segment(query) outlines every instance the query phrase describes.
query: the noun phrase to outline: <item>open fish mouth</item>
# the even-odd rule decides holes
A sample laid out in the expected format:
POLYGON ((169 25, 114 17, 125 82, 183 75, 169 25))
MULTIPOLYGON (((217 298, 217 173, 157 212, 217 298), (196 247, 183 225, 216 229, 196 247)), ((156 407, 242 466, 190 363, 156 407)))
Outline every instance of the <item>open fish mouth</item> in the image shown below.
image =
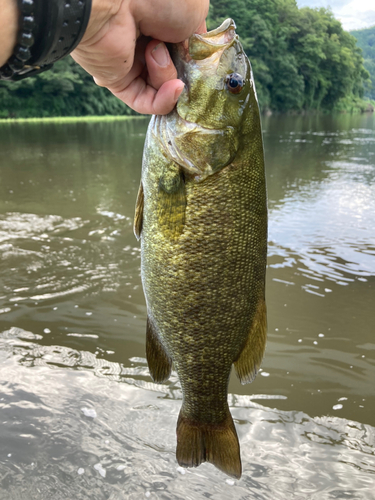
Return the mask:
POLYGON ((217 52, 225 49, 231 46, 238 38, 235 31, 236 26, 233 20, 229 18, 223 22, 221 26, 209 32, 201 34, 195 34, 190 37, 189 42, 189 54, 192 59, 197 60, 205 59, 217 52))
POLYGON ((214 54, 227 48, 234 44, 238 40, 238 36, 235 31, 236 27, 235 23, 232 19, 228 18, 217 28, 206 33, 198 34, 194 34, 187 40, 176 45, 171 51, 172 58, 177 66, 178 59, 188 63, 192 60, 201 60, 209 58, 214 54))

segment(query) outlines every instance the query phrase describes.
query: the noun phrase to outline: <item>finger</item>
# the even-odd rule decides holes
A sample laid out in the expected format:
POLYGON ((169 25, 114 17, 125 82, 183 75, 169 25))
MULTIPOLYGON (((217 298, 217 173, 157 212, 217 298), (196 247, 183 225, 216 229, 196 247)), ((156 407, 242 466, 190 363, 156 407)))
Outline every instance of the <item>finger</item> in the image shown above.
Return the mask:
POLYGON ((142 33, 155 39, 160 39, 166 42, 178 43, 186 39, 191 35, 207 16, 209 8, 209 0, 152 0, 137 0, 134 4, 136 12, 136 18, 139 19, 139 28, 142 33))
POLYGON ((180 80, 176 79, 177 73, 165 44, 156 39, 148 43, 144 53, 144 59, 137 53, 134 61, 134 65, 120 88, 118 85, 109 87, 113 94, 120 99, 137 112, 145 114, 168 114, 173 108, 185 85, 180 80), (146 62, 147 68, 147 80, 145 77, 145 71, 144 61, 146 62))
POLYGON ((205 19, 200 26, 199 26, 195 32, 198 34, 207 33, 207 28, 205 19))
POLYGON ((147 66, 146 68, 144 53, 149 40, 145 37, 141 36, 136 44, 135 49, 129 58, 132 64, 130 68, 127 68, 127 71, 123 73, 123 69, 118 60, 116 66, 112 60, 110 60, 106 64, 111 68, 112 72, 111 74, 108 70, 107 75, 102 71, 93 77, 97 85, 106 87, 114 94, 122 91, 130 85, 132 81, 137 79, 139 77, 146 79, 147 75, 147 66))
POLYGON ((167 81, 157 90, 148 84, 140 76, 131 82, 127 87, 120 91, 109 89, 113 94, 124 102, 136 112, 144 114, 152 114, 165 115, 172 111, 184 87, 183 83, 177 79, 167 81))
POLYGON ((169 54, 169 52, 165 44, 157 40, 152 40, 147 46, 145 52, 145 59, 148 71, 148 83, 157 90, 166 82, 177 78, 177 72, 169 54))

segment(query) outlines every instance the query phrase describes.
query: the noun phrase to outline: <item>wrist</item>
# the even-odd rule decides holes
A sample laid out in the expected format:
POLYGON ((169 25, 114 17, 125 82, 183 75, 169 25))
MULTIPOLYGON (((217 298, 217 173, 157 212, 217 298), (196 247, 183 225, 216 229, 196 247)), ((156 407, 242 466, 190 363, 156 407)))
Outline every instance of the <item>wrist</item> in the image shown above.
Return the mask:
POLYGON ((11 30, 10 42, 6 44, 6 49, 3 57, 8 56, 4 64, 0 67, 0 79, 17 81, 27 77, 32 76, 51 68, 55 62, 72 52, 81 40, 86 30, 90 16, 92 0, 0 0, 0 7, 6 6, 10 23, 14 24, 14 11, 9 9, 13 1, 16 5, 16 30, 13 26, 4 33, 9 34, 11 30), (11 54, 9 58, 9 50, 11 54))
POLYGON ((0 32, 0 45, 1 49, 0 58, 0 67, 8 60, 11 55, 16 44, 18 25, 18 9, 16 0, 0 0, 0 9, 2 21, 0 32))

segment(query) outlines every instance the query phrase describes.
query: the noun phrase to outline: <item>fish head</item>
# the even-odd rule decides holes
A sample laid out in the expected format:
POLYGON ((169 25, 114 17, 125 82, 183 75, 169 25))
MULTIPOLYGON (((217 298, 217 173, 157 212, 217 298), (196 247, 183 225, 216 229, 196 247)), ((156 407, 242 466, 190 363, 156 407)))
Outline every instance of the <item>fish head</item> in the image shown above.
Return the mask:
POLYGON ((178 77, 186 84, 174 111, 165 117, 160 117, 156 124, 160 140, 169 156, 197 181, 201 181, 233 162, 241 146, 241 137, 248 131, 252 109, 259 113, 254 82, 250 63, 236 34, 234 21, 228 18, 220 27, 207 33, 194 35, 184 42, 171 46, 171 55, 177 69, 178 77))
POLYGON ((207 33, 192 35, 188 41, 176 45, 177 51, 177 57, 172 53, 177 69, 179 78, 186 84, 177 104, 177 112, 182 119, 210 129, 219 129, 229 126, 236 127, 240 126, 245 108, 250 94, 255 92, 250 63, 235 31, 235 22, 231 19, 227 19, 220 27, 207 33))

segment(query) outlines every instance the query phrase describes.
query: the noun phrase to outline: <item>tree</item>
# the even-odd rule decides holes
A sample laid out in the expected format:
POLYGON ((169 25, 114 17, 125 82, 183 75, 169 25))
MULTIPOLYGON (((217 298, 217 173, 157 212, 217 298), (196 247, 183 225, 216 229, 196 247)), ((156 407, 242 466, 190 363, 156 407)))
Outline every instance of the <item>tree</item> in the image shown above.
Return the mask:
POLYGON ((0 117, 4 118, 13 117, 29 117, 38 116, 42 117, 57 116, 114 115, 132 114, 132 111, 126 105, 116 98, 106 89, 97 86, 90 75, 71 59, 73 58, 69 57, 57 62, 52 69, 36 76, 15 82, 0 81, 0 117))
POLYGON ((331 109, 345 96, 361 97, 370 76, 364 68, 361 52, 356 45, 355 38, 343 30, 341 23, 334 18, 330 10, 324 9, 298 8, 295 0, 218 0, 212 0, 208 22, 209 28, 215 27, 227 17, 231 17, 237 22, 237 30, 243 42, 244 48, 252 63, 261 109, 269 108, 276 111, 311 109, 331 109))
POLYGON ((370 28, 350 32, 357 40, 358 46, 362 49, 363 53, 364 61, 364 65, 365 69, 369 72, 370 76, 370 80, 365 87, 365 96, 375 100, 375 26, 370 28))
MULTIPOLYGON (((361 50, 356 43, 356 38, 344 31, 340 22, 336 20, 330 10, 324 9, 298 8, 295 0, 211 0, 208 22, 208 29, 214 29, 230 16, 234 19, 244 48, 250 59, 254 73, 261 110, 270 109, 277 112, 311 110, 332 110, 341 102, 348 102, 361 98, 366 90, 368 96, 375 96, 375 84, 372 90, 369 72, 365 68, 361 50)), ((55 64, 52 70, 16 83, 0 81, 0 117, 57 116, 80 115, 129 114, 134 113, 107 90, 96 86, 91 77, 69 57, 55 64)), ((355 32, 365 56, 365 64, 375 82, 375 28, 355 32)))

